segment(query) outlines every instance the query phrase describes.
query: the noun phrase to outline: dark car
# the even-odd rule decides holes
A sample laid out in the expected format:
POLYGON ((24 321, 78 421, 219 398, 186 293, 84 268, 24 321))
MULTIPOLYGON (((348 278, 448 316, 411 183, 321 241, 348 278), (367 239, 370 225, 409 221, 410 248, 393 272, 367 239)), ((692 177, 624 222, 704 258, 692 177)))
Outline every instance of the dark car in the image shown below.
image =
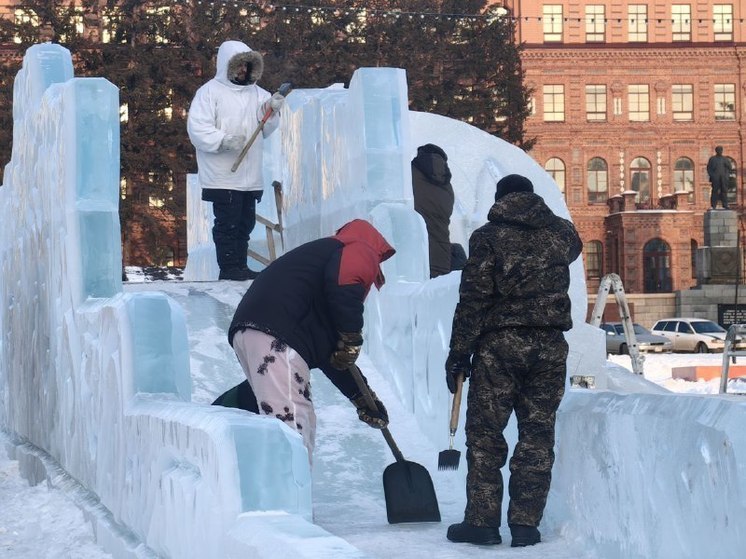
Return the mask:
MULTIPOLYGON (((636 323, 633 326, 635 337, 640 352, 665 352, 670 353, 673 349, 673 342, 664 336, 652 334, 649 330, 636 323)), ((628 354, 629 350, 628 346, 629 342, 626 338, 622 323, 604 323, 599 326, 606 332, 606 352, 612 354, 628 354)))

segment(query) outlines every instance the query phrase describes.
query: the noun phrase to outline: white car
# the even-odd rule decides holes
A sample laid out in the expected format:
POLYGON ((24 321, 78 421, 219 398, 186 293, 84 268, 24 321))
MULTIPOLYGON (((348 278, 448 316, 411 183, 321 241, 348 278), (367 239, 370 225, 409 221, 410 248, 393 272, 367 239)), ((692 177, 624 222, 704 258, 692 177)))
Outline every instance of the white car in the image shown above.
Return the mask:
MULTIPOLYGON (((652 333, 664 336, 670 339, 673 344, 673 352, 695 352, 699 353, 722 352, 724 348, 727 331, 716 323, 710 320, 695 318, 685 318, 678 317, 658 320, 651 329, 652 333)), ((739 335, 736 339, 736 347, 741 348, 743 340, 739 335)))

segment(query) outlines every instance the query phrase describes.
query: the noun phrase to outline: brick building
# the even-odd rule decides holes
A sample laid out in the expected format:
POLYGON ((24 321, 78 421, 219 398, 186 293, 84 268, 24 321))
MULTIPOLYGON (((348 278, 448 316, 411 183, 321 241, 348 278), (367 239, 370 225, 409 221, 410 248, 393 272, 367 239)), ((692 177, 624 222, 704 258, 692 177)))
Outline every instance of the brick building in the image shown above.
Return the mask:
POLYGON ((717 144, 722 146, 734 169, 728 195, 731 209, 736 209, 742 229, 744 205, 744 98, 746 94, 746 5, 741 1, 697 0, 686 3, 658 0, 643 2, 587 0, 507 0, 503 5, 516 20, 518 40, 526 45, 522 57, 527 85, 534 90, 532 114, 527 123, 527 136, 538 139, 531 155, 551 173, 564 193, 570 211, 582 237, 589 294, 597 291, 600 278, 611 271, 620 275, 628 293, 661 293, 684 290, 697 285, 696 252, 704 244, 703 219, 710 206, 710 185, 705 167, 717 144))

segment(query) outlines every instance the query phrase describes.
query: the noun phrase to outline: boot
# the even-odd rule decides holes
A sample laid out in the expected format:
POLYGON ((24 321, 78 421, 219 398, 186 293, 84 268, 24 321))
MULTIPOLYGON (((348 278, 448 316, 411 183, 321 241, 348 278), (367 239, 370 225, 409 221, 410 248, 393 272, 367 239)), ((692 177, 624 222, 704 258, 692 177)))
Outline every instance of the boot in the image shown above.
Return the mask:
POLYGON ((252 280, 257 277, 258 273, 247 268, 244 270, 234 268, 226 270, 221 269, 219 275, 219 280, 228 280, 241 281, 252 280))
POLYGON ((236 241, 221 239, 215 242, 217 260, 220 271, 218 280, 226 280, 243 281, 255 279, 258 273, 249 269, 246 265, 245 251, 242 253, 237 250, 236 241), (243 258, 240 257, 243 253, 243 258))
POLYGON ((470 543, 480 545, 493 545, 500 544, 502 540, 499 532, 499 528, 491 527, 474 526, 465 522, 450 525, 447 531, 447 539, 453 542, 464 543, 470 543))
POLYGON ((234 260, 234 264, 237 269, 250 274, 254 276, 249 279, 254 279, 259 273, 248 268, 247 263, 248 241, 243 240, 239 240, 235 242, 234 260))
POLYGON ((541 536, 537 527, 524 525, 512 524, 510 526, 512 539, 511 543, 511 547, 522 547, 535 545, 541 541, 541 536))

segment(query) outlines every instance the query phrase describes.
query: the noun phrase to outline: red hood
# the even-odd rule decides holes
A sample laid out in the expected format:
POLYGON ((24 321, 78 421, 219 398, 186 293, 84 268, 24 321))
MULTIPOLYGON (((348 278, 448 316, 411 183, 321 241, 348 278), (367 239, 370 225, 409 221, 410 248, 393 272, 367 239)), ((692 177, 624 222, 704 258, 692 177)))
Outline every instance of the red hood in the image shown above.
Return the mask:
MULTIPOLYGON (((354 242, 360 242, 369 246, 378 256, 379 260, 379 264, 388 259, 395 254, 395 250, 386 240, 377 229, 367 221, 360 219, 355 219, 342 226, 337 232, 334 237, 347 245, 354 242)), ((379 266, 378 274, 374 281, 377 288, 380 289, 386 280, 379 266)))

